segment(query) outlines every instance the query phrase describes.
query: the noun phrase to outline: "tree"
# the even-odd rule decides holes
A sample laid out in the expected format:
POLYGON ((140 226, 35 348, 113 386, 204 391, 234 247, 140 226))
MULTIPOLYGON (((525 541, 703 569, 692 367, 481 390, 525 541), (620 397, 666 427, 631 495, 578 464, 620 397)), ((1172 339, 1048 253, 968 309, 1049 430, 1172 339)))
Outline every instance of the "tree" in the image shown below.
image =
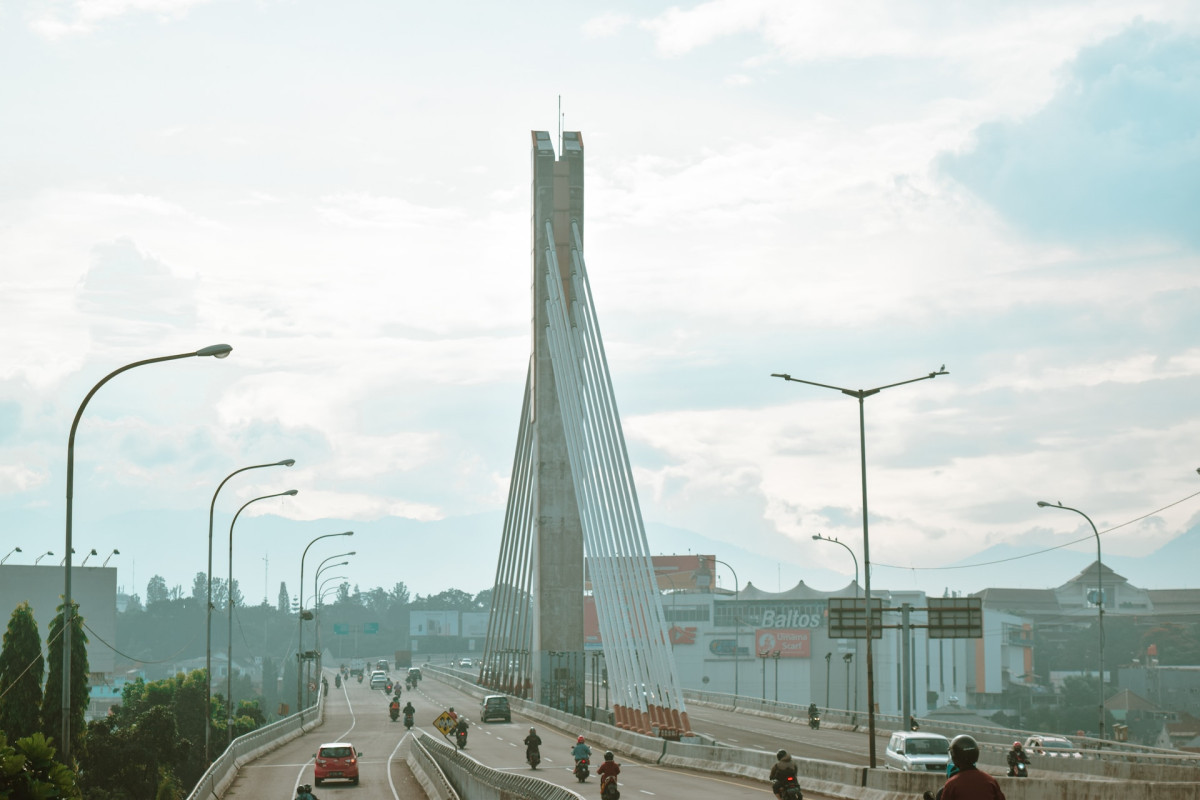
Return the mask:
POLYGON ((262 692, 264 712, 269 715, 274 715, 279 703, 279 691, 277 666, 275 660, 271 658, 264 658, 262 662, 262 692))
POLYGON ((147 588, 146 603, 148 607, 169 601, 169 592, 164 578, 159 575, 154 575, 147 584, 147 588))
POLYGON ((285 581, 281 582, 277 602, 277 610, 281 613, 290 613, 290 602, 285 581))
MULTIPOLYGON (((89 690, 88 686, 89 666, 86 645, 88 641, 83 629, 83 617, 79 614, 78 603, 72 602, 73 609, 71 630, 72 644, 71 648, 70 713, 68 728, 70 738, 69 749, 73 759, 78 757, 83 736, 85 712, 89 701, 89 690)), ((63 675, 62 668, 63 652, 64 606, 60 604, 49 628, 48 657, 50 661, 47 681, 42 704, 42 725, 47 739, 58 742, 61 738, 62 722, 61 712, 63 675)))
POLYGON ((45 667, 41 649, 41 637, 29 603, 25 601, 13 611, 3 641, 3 648, 0 652, 0 730, 12 741, 17 741, 41 731, 40 709, 42 704, 42 683, 45 667))
POLYGON ((207 577, 205 572, 197 572, 193 580, 192 592, 191 595, 193 599, 202 602, 207 602, 207 577))
POLYGON ((72 770, 54 759, 55 750, 41 733, 22 738, 9 745, 6 737, 0 732, 0 798, 10 798, 14 800, 41 800, 45 798, 61 798, 71 800, 82 797, 72 770))

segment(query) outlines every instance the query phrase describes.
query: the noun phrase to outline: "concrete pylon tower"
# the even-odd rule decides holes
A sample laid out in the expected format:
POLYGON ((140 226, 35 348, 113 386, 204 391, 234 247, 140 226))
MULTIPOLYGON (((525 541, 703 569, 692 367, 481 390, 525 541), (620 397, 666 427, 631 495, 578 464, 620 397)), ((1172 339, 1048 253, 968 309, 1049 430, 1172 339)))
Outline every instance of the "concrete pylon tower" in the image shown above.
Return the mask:
MULTIPOLYGON (((547 285, 543 277, 547 271, 547 221, 552 222, 558 264, 570 266, 571 222, 583 231, 584 207, 584 152, 580 132, 563 132, 561 157, 556 158, 551 134, 534 130, 532 145, 531 269, 532 329, 530 421, 532 429, 532 467, 536 476, 533 516, 533 592, 532 692, 534 700, 575 713, 582 713, 584 685, 584 636, 584 540, 547 336, 547 285)), ((560 268, 564 296, 572 297, 569 276, 565 267, 560 268)))

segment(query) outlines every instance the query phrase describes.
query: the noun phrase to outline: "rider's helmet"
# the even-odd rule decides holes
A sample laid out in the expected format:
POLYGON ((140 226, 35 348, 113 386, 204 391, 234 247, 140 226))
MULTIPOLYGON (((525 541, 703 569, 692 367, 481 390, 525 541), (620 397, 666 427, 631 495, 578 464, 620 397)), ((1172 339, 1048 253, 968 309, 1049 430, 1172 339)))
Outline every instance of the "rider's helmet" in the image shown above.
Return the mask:
POLYGON ((1013 745, 1013 749, 1016 750, 1020 750, 1022 749, 1022 745, 1020 741, 1014 741, 1013 745))
POLYGON ((532 727, 529 729, 529 733, 532 734, 536 734, 536 728, 532 727))
POLYGON ((449 712, 453 713, 454 711, 454 707, 452 706, 450 707, 449 708, 449 712))
POLYGON ((577 739, 577 743, 584 743, 585 739, 584 736, 580 735, 577 739))
POLYGON ((606 751, 604 755, 605 761, 614 761, 614 754, 610 751, 606 751))
POLYGON ((782 760, 788 757, 788 752, 782 749, 776 753, 778 760, 782 760))
POLYGON ((971 736, 963 734, 955 737, 950 742, 949 750, 952 762, 960 769, 964 769, 974 766, 978 760, 980 754, 978 744, 971 736))

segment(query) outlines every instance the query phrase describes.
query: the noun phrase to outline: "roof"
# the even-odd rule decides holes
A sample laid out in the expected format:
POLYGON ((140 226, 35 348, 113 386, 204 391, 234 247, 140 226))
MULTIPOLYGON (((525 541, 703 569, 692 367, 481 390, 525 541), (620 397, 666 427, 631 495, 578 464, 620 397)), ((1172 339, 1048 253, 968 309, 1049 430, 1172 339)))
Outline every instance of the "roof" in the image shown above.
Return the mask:
MULTIPOLYGON (((1110 586, 1114 586, 1120 583, 1128 583, 1127 579, 1115 572, 1109 567, 1101 563, 1099 574, 1103 583, 1110 586)), ((1096 579, 1097 571, 1097 562, 1093 562, 1073 578, 1062 585, 1064 586, 1081 582, 1089 582, 1096 579)))
POLYGON ((1162 709, 1147 699, 1127 689, 1123 689, 1107 699, 1104 704, 1105 708, 1110 711, 1119 710, 1125 711, 1138 710, 1161 711, 1162 709))
MULTIPOLYGON (((748 582, 738 595, 738 600, 822 600, 830 597, 855 596, 857 587, 853 581, 842 589, 831 592, 821 591, 808 586, 801 580, 796 586, 781 592, 771 592, 760 589, 748 582)), ((885 597, 890 593, 886 592, 875 593, 875 597, 885 597)))

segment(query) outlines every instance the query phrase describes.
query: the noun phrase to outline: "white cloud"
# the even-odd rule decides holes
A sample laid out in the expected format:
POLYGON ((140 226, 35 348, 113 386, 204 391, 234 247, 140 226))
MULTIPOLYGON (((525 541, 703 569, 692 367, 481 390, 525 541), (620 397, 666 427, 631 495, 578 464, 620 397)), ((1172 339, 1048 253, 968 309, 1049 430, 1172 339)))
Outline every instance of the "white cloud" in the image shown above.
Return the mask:
POLYGON ((74 0, 65 4, 64 8, 53 7, 34 15, 30 24, 31 28, 40 35, 50 40, 89 33, 102 23, 126 16, 140 14, 152 16, 160 20, 174 20, 183 16, 194 7, 208 3, 214 0, 74 0))
POLYGON ((631 16, 614 12, 608 12, 589 19, 583 25, 584 35, 589 38, 603 38, 615 35, 632 22, 631 16))

